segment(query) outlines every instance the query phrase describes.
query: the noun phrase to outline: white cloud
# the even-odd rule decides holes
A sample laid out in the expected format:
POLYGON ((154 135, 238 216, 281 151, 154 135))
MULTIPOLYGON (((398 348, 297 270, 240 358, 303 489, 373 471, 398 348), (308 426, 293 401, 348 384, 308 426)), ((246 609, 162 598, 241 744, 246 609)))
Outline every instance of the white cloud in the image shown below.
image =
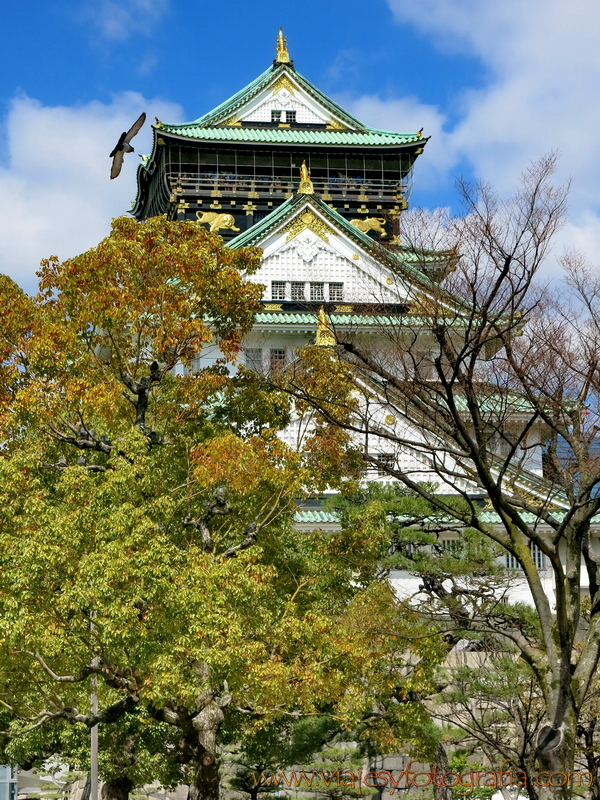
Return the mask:
POLYGON ((443 50, 465 53, 480 60, 487 82, 484 88, 466 91, 455 100, 459 118, 451 127, 439 109, 416 103, 409 98, 385 103, 372 97, 355 100, 352 111, 365 107, 364 120, 375 125, 389 117, 389 127, 405 129, 403 114, 414 120, 411 109, 421 115, 426 132, 433 136, 422 161, 431 163, 426 172, 420 163, 419 179, 434 187, 436 171, 440 181, 461 162, 471 163, 475 176, 494 184, 501 192, 510 192, 529 163, 549 151, 560 151, 559 180, 572 179, 569 226, 560 237, 564 242, 569 234, 588 257, 595 260, 600 236, 598 185, 600 181, 600 106, 596 100, 600 79, 600 4, 595 0, 506 0, 484 3, 479 0, 423 0, 417 4, 388 0, 398 22, 411 24, 443 50))
POLYGON ((155 116, 173 122, 182 120, 182 110, 176 105, 159 100, 147 100, 137 93, 127 92, 116 96, 110 105, 94 102, 78 107, 45 107, 35 100, 24 96, 13 100, 4 124, 6 161, 0 172, 0 271, 9 275, 28 291, 33 292, 37 286, 35 274, 41 259, 53 254, 65 260, 97 244, 109 231, 111 218, 125 213, 130 207, 136 192, 135 170, 140 161, 138 154, 150 152, 151 130, 148 122, 132 143, 137 152, 126 157, 121 175, 111 182, 109 175, 111 162, 108 156, 122 131, 127 130, 143 109, 147 112, 149 121, 155 116))
POLYGON ((108 39, 123 41, 133 34, 149 35, 167 12, 170 0, 129 0, 125 3, 114 0, 92 0, 92 2, 86 3, 83 8, 84 15, 101 34, 108 39))
POLYGON ((419 182, 428 188, 435 189, 443 175, 454 165, 456 156, 452 143, 444 130, 445 116, 439 108, 421 103, 417 98, 409 96, 401 99, 384 101, 375 96, 365 96, 358 98, 338 96, 336 101, 364 123, 382 130, 398 131, 408 133, 424 129, 424 136, 432 136, 426 147, 426 157, 419 160, 419 182))

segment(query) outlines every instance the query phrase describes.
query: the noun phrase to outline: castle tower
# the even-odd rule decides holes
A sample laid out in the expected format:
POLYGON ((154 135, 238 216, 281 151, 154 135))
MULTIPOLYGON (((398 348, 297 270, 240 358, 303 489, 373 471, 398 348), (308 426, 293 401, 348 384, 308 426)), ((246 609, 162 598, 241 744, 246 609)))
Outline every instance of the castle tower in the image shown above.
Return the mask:
POLYGON ((394 223, 407 206, 413 165, 427 140, 418 133, 393 133, 367 127, 336 104, 296 71, 281 28, 276 43, 276 58, 266 71, 224 103, 193 122, 178 124, 156 121, 152 154, 144 158, 138 172, 138 191, 132 212, 139 221, 162 213, 173 219, 201 219, 228 239, 265 218, 298 190, 302 163, 307 167, 316 195, 346 219, 385 218, 388 242, 393 238, 394 223))

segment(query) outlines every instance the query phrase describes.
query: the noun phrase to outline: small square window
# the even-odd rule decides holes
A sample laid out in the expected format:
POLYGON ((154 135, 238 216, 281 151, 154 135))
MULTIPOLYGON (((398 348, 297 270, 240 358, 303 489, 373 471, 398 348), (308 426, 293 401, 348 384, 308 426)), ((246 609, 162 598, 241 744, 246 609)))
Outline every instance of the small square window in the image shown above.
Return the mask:
POLYGON ((456 539, 446 539, 441 542, 443 550, 448 551, 454 555, 458 555, 462 548, 462 544, 460 540, 456 539))
POLYGON ((245 363, 248 368, 254 370, 258 372, 262 371, 262 348, 245 348, 245 363))
POLYGON ((395 465, 395 458, 394 454, 390 453, 376 453, 375 456, 378 463, 376 467, 377 474, 380 476, 384 476, 388 475, 388 470, 394 469, 395 465))
POLYGON ((271 122, 275 122, 278 123, 281 121, 281 117, 282 113, 280 110, 272 110, 271 113, 271 122))
POLYGON ((332 302, 341 302, 343 299, 343 283, 329 283, 329 300, 332 302))
POLYGON ((304 282, 291 282, 291 300, 305 300, 305 286, 304 282))
MULTIPOLYGON (((532 559, 535 566, 538 570, 545 568, 545 555, 534 542, 530 542, 529 547, 532 559)), ((506 566, 508 569, 521 570, 523 569, 520 563, 514 555, 510 553, 506 553, 506 566)))
POLYGON ((533 561, 535 566, 539 569, 545 569, 545 557, 544 553, 540 550, 538 546, 532 542, 530 545, 530 550, 533 561))
POLYGON ((285 281, 271 281, 271 296, 273 300, 285 300, 285 281))
POLYGON ((285 366, 286 360, 286 353, 285 349, 270 349, 270 367, 272 371, 282 370, 285 366))
POLYGON ((296 111, 286 111, 285 114, 286 123, 296 123, 296 111))
POLYGON ((310 297, 311 301, 324 301, 324 283, 310 283, 310 297))

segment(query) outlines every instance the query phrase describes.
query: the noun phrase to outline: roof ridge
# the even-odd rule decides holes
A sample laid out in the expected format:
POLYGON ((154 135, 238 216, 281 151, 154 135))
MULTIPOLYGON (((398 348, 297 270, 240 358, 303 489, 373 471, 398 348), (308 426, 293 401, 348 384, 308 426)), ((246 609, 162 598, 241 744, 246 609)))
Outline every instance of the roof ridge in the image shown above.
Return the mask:
MULTIPOLYGON (((275 81, 285 74, 321 103, 326 105, 331 112, 350 125, 350 131, 364 132, 369 130, 368 126, 350 114, 298 72, 289 64, 282 63, 271 66, 252 81, 218 106, 200 117, 190 122, 176 124, 180 127, 188 127, 194 125, 206 127, 229 115, 254 97, 263 89, 268 87, 270 83, 275 81)), ((165 127, 175 127, 175 125, 168 125, 165 127)))
POLYGON ((252 96, 258 92, 263 84, 266 83, 267 77, 275 72, 279 69, 271 66, 252 81, 229 98, 221 103, 213 109, 187 125, 193 124, 197 124, 205 126, 208 121, 224 116, 233 109, 238 98, 242 98, 248 95, 252 96))

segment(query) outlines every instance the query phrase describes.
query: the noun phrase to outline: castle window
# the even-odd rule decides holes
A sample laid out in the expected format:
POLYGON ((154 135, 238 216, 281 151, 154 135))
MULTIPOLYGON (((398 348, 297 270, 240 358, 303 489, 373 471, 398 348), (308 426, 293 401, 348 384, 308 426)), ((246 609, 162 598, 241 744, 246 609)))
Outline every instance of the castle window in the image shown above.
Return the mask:
POLYGON ((460 554, 462 542, 458 539, 446 539, 441 542, 443 550, 447 551, 454 555, 460 554))
POLYGON ((376 467, 377 474, 380 476, 384 476, 388 475, 387 470, 394 469, 395 465, 395 457, 393 453, 376 453, 375 457, 378 463, 376 467))
MULTIPOLYGON (((529 547, 533 562, 537 570, 545 568, 545 557, 543 553, 536 544, 530 542, 529 547)), ((520 570, 522 567, 517 559, 511 554, 507 552, 506 559, 506 567, 509 569, 520 570)))
POLYGON ((324 300, 324 283, 310 283, 310 301, 320 301, 324 300))
POLYGON ((279 110, 272 110, 271 113, 271 122, 275 123, 279 123, 281 120, 281 116, 282 112, 279 110))
POLYGON ((531 542, 530 549, 531 553, 535 566, 539 569, 545 569, 545 557, 543 553, 538 546, 531 542))
POLYGON ((277 371, 283 369, 285 365, 286 361, 286 353, 285 349, 270 349, 270 369, 273 371, 277 371))
POLYGON ((262 369, 262 348, 245 348, 245 363, 248 368, 260 372, 262 369))
POLYGON ((291 300, 305 300, 305 284, 302 282, 291 282, 291 300))
POLYGON ((296 123, 296 111, 286 111, 285 114, 286 123, 296 123))
POLYGON ((339 302, 343 300, 343 283, 329 283, 329 300, 332 302, 339 302))
POLYGON ((271 281, 271 298, 274 300, 285 300, 285 281, 271 281))

